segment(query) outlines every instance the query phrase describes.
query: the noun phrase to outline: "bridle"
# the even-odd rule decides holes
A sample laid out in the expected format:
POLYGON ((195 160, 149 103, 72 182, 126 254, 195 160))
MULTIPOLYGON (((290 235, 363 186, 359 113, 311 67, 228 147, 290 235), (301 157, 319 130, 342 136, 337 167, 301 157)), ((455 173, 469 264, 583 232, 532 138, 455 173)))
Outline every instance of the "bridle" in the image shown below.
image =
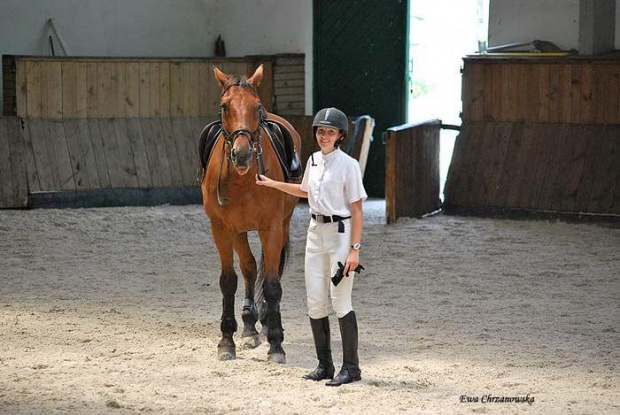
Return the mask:
MULTIPOLYGON (((220 106, 219 118, 221 127, 221 132, 224 137, 225 144, 222 150, 222 162, 218 179, 217 191, 218 203, 223 206, 227 203, 227 199, 220 197, 220 183, 224 160, 224 154, 230 163, 234 154, 234 143, 238 137, 242 135, 247 138, 251 148, 251 151, 255 156, 257 162, 259 174, 264 175, 266 172, 264 166, 262 154, 263 154, 261 143, 261 127, 266 124, 266 118, 263 106, 260 104, 258 108, 258 114, 259 122, 256 130, 252 131, 242 128, 229 132, 224 126, 222 117, 223 105, 220 106), (226 147, 230 150, 226 153, 226 147)), ((252 83, 240 80, 227 86, 222 92, 221 97, 223 97, 229 89, 235 86, 242 87, 248 87, 258 94, 256 87, 252 83)), ((228 163, 226 167, 228 170, 228 163)))

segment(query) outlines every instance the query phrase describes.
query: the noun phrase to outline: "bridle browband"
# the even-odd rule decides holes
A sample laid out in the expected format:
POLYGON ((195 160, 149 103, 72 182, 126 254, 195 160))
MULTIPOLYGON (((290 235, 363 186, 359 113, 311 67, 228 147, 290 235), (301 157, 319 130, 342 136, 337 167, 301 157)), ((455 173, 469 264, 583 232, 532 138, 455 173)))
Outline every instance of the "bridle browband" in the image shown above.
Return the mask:
MULTIPOLYGON (((222 149, 223 155, 225 154, 228 160, 232 162, 232 155, 234 151, 234 143, 237 137, 241 135, 245 135, 256 158, 259 172, 262 176, 266 173, 263 162, 261 140, 261 127, 266 124, 266 116, 262 104, 259 104, 258 113, 259 122, 256 130, 252 131, 242 128, 229 132, 224 126, 222 118, 222 108, 220 108, 219 117, 221 128, 221 132, 224 137, 225 145, 222 149), (226 145, 231 150, 226 154, 226 145)), ((235 86, 242 87, 249 87, 258 95, 256 87, 251 83, 244 80, 239 80, 226 86, 222 92, 220 98, 224 96, 229 89, 235 86)), ((227 203, 227 198, 221 198, 219 190, 220 186, 220 182, 224 158, 222 156, 222 164, 220 167, 220 173, 218 179, 217 192, 218 202, 221 206, 227 203)))

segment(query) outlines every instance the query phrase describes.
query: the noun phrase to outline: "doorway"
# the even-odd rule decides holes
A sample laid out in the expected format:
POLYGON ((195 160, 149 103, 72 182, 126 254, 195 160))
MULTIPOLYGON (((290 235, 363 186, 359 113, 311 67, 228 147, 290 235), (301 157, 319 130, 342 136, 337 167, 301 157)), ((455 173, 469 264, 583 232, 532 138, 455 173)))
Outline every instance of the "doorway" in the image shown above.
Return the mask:
MULTIPOLYGON (((440 119, 444 124, 461 125, 460 113, 462 109, 461 94, 461 70, 464 56, 485 51, 488 28, 489 0, 410 0, 409 9, 407 85, 407 123, 414 123, 436 118, 440 119)), ((440 197, 443 201, 443 190, 453 151, 454 144, 458 131, 442 130, 440 137, 440 197)))

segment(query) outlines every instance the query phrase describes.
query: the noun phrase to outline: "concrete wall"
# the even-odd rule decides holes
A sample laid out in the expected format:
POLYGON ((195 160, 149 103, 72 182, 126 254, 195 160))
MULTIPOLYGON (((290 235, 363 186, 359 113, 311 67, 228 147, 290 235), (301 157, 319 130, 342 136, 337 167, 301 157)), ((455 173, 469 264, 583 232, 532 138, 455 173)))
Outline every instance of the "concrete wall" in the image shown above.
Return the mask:
MULTIPOLYGON (((307 0, 90 0, 4 0, 1 5, 0 20, 0 54, 50 55, 48 36, 52 33, 46 22, 49 18, 54 18, 72 55, 97 56, 210 57, 214 55, 214 42, 220 33, 226 44, 227 56, 241 56, 253 54, 305 53, 307 58, 306 108, 311 109, 312 2, 307 0)), ((55 43, 56 54, 61 54, 60 45, 55 43)))
MULTIPOLYGON (((563 49, 578 49, 579 43, 579 26, 580 0, 490 0, 489 23, 489 46, 495 46, 510 43, 531 41, 535 39, 551 41, 563 49)), ((615 48, 620 50, 620 0, 616 0, 616 15, 615 48)))

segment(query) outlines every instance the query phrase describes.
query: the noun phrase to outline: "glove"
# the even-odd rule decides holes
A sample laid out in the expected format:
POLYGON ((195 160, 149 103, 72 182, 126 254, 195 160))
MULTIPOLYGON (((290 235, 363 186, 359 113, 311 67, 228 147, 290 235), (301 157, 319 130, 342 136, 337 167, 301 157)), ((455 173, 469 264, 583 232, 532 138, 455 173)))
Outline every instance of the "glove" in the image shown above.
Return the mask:
MULTIPOLYGON (((344 265, 340 262, 338 262, 338 267, 339 267, 336 273, 332 278, 332 282, 336 287, 344 277, 344 265)), ((355 272, 359 274, 363 270, 365 269, 360 263, 354 271, 355 272)))

